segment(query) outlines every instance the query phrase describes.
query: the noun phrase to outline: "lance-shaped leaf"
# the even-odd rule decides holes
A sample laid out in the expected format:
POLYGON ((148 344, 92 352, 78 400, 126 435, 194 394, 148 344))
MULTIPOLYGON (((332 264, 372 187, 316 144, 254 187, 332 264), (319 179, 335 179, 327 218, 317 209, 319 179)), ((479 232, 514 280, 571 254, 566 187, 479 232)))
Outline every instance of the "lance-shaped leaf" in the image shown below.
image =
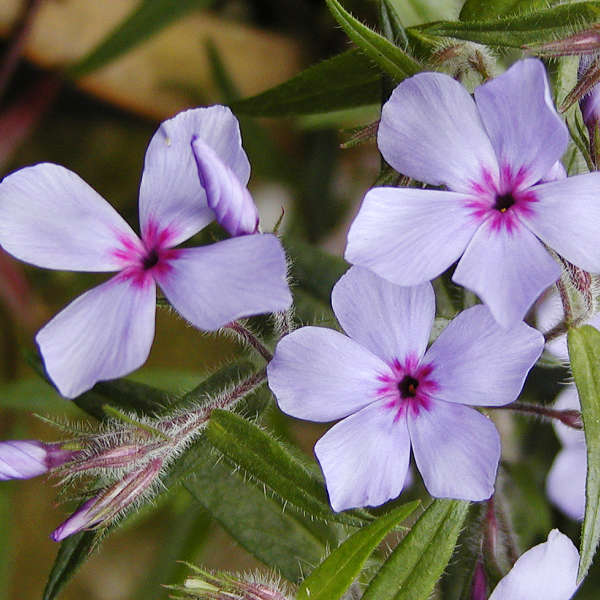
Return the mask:
POLYGON ((380 81, 382 76, 380 70, 374 65, 372 60, 357 49, 352 49, 312 66, 285 82, 255 96, 232 102, 230 106, 236 114, 257 116, 274 117, 320 113, 377 103, 380 99, 380 81))
POLYGON ((259 560, 270 567, 278 569, 284 577, 291 581, 296 582, 314 565, 319 563, 324 552, 324 546, 307 524, 305 519, 289 509, 284 510, 281 504, 266 495, 263 490, 245 481, 222 462, 215 464, 214 457, 212 462, 199 465, 195 472, 195 477, 184 485, 192 495, 221 525, 238 543, 259 560))
POLYGON ((561 0, 466 0, 461 10, 459 17, 461 21, 484 21, 493 19, 498 17, 519 14, 524 14, 533 11, 546 8, 557 3, 561 0))
POLYGON ((168 0, 144 0, 135 10, 89 53, 69 69, 69 74, 75 77, 86 75, 109 63, 162 29, 191 10, 205 7, 211 4, 212 0, 168 0))
POLYGON ((345 10, 337 0, 325 0, 332 14, 351 40, 385 72, 398 82, 421 71, 422 67, 415 59, 380 35, 367 27, 345 10))
POLYGON ((353 534, 328 556, 301 584, 297 596, 297 600, 337 600, 342 597, 345 592, 360 573, 363 566, 368 558, 390 531, 409 516, 418 506, 419 500, 401 506, 382 516, 372 523, 353 534))
POLYGON ((589 325, 568 331, 569 356, 581 405, 587 451, 586 505, 582 531, 580 552, 579 581, 584 578, 592 562, 600 537, 600 332, 589 325))
POLYGON ((280 443, 260 428, 232 412, 221 410, 213 410, 207 432, 207 439, 235 465, 241 467, 260 483, 266 486, 286 502, 291 504, 313 516, 326 520, 340 522, 348 525, 359 526, 372 519, 363 511, 353 511, 338 513, 332 512, 322 481, 312 473, 280 443))
POLYGON ((92 531, 78 533, 68 538, 62 542, 58 551, 56 559, 51 571, 43 594, 43 600, 53 600, 72 576, 76 570, 88 557, 93 547, 98 534, 92 531))
POLYGON ((442 574, 452 555, 459 534, 468 511, 469 502, 437 499, 431 504, 396 548, 375 576, 363 596, 362 600, 428 600, 436 582, 442 574))
POLYGON ((598 22, 600 15, 600 1, 564 4, 516 16, 511 16, 481 21, 457 22, 443 21, 422 26, 417 29, 428 35, 451 37, 494 46, 517 47, 547 42, 566 37, 598 22))

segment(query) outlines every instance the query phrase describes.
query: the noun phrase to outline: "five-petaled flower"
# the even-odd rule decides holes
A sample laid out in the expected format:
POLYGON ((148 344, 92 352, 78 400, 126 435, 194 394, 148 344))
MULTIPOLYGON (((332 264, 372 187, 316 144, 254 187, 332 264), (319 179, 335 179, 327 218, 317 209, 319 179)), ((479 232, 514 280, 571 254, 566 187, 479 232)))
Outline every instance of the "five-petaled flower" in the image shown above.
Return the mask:
POLYGON ((528 372, 543 350, 542 334, 521 322, 506 330, 498 326, 485 306, 469 308, 452 321, 428 350, 427 346, 436 309, 432 286, 428 283, 409 288, 394 285, 364 268, 352 267, 335 285, 331 299, 334 311, 347 336, 326 328, 302 327, 280 340, 268 369, 269 385, 283 411, 295 417, 322 422, 342 419, 315 445, 315 453, 322 468, 333 509, 338 511, 354 507, 379 505, 400 493, 407 473, 411 445, 418 468, 432 496, 483 501, 492 494, 500 451, 499 435, 492 421, 470 406, 499 406, 515 401, 528 372))
POLYGON ((399 172, 433 186, 446 186, 446 190, 379 187, 369 191, 349 232, 346 259, 400 285, 415 285, 435 278, 461 257, 452 280, 478 294, 501 325, 508 328, 522 319, 539 294, 559 277, 561 270, 543 244, 586 271, 600 272, 600 246, 597 242, 600 225, 600 172, 566 178, 559 160, 568 145, 568 130, 553 106, 543 64, 535 58, 517 62, 507 72, 475 89, 475 102, 464 87, 444 73, 421 73, 400 83, 383 107, 377 143, 385 159, 399 172))
POLYGON ((520 557, 509 572, 498 584, 488 600, 532 600, 537 598, 547 600, 569 600, 575 593, 577 589, 577 576, 579 565, 579 553, 569 538, 556 529, 549 533, 547 541, 531 548, 520 557))
POLYGON ((257 234, 256 210, 245 187, 251 170, 242 146, 237 120, 225 106, 185 111, 161 124, 148 146, 141 182, 139 204, 141 239, 106 201, 73 172, 55 164, 40 164, 20 170, 6 177, 0 185, 0 245, 15 257, 44 268, 101 272, 119 271, 114 277, 77 298, 41 329, 35 337, 49 375, 63 396, 74 397, 92 387, 97 381, 119 377, 133 371, 145 362, 153 340, 157 282, 173 307, 186 319, 199 329, 214 330, 242 316, 285 310, 292 302, 286 279, 286 260, 280 241, 272 234, 257 234), (246 234, 206 246, 191 248, 175 248, 216 218, 233 235, 246 234))

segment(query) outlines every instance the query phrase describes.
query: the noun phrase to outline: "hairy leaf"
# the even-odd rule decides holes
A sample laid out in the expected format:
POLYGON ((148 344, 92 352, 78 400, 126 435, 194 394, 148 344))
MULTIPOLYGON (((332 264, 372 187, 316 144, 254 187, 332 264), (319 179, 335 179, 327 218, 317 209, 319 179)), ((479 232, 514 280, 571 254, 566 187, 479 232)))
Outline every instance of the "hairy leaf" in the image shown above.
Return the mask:
POLYGON ((587 449, 586 505, 581 537, 580 560, 578 580, 581 581, 585 576, 593 560, 600 537, 600 332, 589 325, 568 331, 569 354, 572 370, 580 399, 587 449))
POLYGON ((428 600, 436 582, 442 574, 452 555, 459 534, 468 511, 469 502, 437 499, 433 501, 412 528, 408 534, 398 545, 376 575, 365 592, 362 600, 428 600))
POLYGON ((421 65, 413 58, 379 34, 364 25, 347 11, 342 6, 337 0, 325 0, 332 14, 351 40, 386 73, 398 82, 422 70, 421 65))
POLYGON ((322 480, 312 473, 280 443, 264 431, 245 419, 228 411, 216 410, 212 413, 206 437, 215 447, 237 466, 241 467, 260 483, 268 487, 283 500, 306 512, 311 516, 359 527, 367 520, 371 520, 367 513, 356 511, 336 513, 331 510, 322 480))
POLYGON ((371 60, 357 49, 352 49, 312 66, 285 82, 255 96, 232 102, 231 107, 235 114, 272 117, 319 113, 371 104, 379 100, 381 74, 371 60))
POLYGON ((401 506, 382 516, 372 523, 353 534, 328 556, 301 584, 297 596, 297 600, 337 600, 342 597, 345 592, 360 573, 365 562, 387 534, 396 526, 407 518, 419 504, 418 500, 401 506))
POLYGON ((520 15, 497 18, 484 21, 462 22, 441 21, 415 28, 428 35, 451 37, 495 46, 516 47, 551 41, 564 37, 597 23, 600 17, 600 2, 593 1, 568 4, 564 4, 520 15))
POLYGON ((542 9, 554 4, 557 4, 559 0, 466 0, 461 10, 459 18, 463 21, 484 21, 493 19, 499 17, 518 14, 522 14, 536 10, 542 9))
POLYGON ((203 8, 212 4, 212 0, 152 0, 144 0, 135 10, 89 53, 69 69, 69 74, 74 77, 80 77, 88 74, 109 63, 162 29, 191 10, 203 8))

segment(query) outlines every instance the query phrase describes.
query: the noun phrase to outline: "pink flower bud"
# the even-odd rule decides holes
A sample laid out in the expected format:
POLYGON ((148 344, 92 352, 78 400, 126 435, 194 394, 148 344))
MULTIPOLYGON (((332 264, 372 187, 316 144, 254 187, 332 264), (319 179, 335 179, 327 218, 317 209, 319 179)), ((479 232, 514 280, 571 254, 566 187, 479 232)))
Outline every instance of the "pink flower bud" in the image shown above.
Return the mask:
POLYGON ((0 480, 17 479, 28 479, 45 473, 52 469, 69 461, 75 456, 76 452, 62 449, 59 444, 45 444, 36 440, 9 440, 0 443, 0 480))
POLYGON ((471 595, 471 600, 487 600, 487 577, 481 560, 477 560, 472 582, 471 595))

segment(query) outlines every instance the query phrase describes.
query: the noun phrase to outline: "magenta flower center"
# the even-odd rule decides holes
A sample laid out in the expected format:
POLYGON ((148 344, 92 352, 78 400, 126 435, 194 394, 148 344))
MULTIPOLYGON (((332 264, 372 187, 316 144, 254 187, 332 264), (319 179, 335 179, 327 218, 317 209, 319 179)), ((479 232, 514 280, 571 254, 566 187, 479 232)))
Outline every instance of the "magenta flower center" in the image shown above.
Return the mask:
POLYGON ((418 358, 414 355, 410 355, 402 362, 397 359, 390 365, 392 374, 381 375, 379 379, 383 384, 378 390, 378 397, 385 400, 385 407, 394 411, 394 420, 396 421, 403 417, 410 411, 411 416, 417 416, 421 410, 429 410, 432 398, 431 394, 439 388, 438 383, 432 378, 433 364, 419 364, 418 358))
POLYGON ((493 208, 498 211, 502 213, 506 212, 510 208, 514 205, 516 201, 511 192, 496 196, 495 204, 493 208))

